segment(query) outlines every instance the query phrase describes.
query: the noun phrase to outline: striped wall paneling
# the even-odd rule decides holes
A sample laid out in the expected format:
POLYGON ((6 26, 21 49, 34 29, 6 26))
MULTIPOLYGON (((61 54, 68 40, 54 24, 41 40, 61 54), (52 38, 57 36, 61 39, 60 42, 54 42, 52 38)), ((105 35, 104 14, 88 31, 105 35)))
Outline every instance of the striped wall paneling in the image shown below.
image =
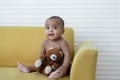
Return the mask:
POLYGON ((51 2, 48 0, 43 0, 45 1, 39 0, 0 0, 0 26, 37 26, 44 25, 45 20, 49 17, 53 15, 57 15, 62 17, 65 21, 65 26, 71 27, 74 29, 75 33, 75 49, 81 41, 90 41, 94 43, 97 46, 98 50, 97 68, 96 71, 96 80, 120 80, 120 1, 118 0, 71 0, 61 0, 59 1, 55 0, 51 0, 51 2))

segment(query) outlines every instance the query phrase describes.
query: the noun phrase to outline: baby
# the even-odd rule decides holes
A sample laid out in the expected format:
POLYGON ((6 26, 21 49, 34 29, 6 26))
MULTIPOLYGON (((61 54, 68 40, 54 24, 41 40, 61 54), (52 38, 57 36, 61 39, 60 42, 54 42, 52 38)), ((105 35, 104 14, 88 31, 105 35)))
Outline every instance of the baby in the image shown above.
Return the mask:
MULTIPOLYGON (((48 80, 56 80, 58 78, 62 77, 66 75, 69 68, 70 68, 70 64, 71 58, 69 46, 67 42, 62 36, 62 34, 63 34, 65 30, 64 29, 64 22, 62 18, 58 16, 53 16, 49 18, 48 18, 45 23, 45 34, 47 38, 42 44, 41 46, 40 55, 41 56, 45 55, 45 54, 48 49, 52 47, 57 49, 63 52, 64 54, 64 60, 60 67, 55 71, 50 74, 48 78, 50 79, 48 80)), ((19 70, 23 72, 27 72, 27 73, 36 71, 36 69, 35 71, 32 65, 30 66, 26 66, 22 64, 19 62, 17 64, 19 70)))

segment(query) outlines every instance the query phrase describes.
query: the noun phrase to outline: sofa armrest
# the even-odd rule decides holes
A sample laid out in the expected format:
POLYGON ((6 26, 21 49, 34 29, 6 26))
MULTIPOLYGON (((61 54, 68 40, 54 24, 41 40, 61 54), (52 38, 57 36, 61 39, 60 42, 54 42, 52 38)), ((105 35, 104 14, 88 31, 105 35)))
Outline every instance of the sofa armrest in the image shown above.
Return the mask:
POLYGON ((70 80, 95 80, 96 66, 97 52, 97 50, 95 46, 90 42, 84 41, 85 42, 81 42, 78 46, 76 50, 75 54, 71 68, 70 76, 70 80))

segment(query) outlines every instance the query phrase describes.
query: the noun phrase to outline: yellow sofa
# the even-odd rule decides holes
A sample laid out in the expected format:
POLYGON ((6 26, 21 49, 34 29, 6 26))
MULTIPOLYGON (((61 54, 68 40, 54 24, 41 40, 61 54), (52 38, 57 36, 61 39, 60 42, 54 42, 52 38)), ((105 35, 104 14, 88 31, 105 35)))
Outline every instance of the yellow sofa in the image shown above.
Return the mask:
MULTIPOLYGON (((0 29, 0 80, 48 80, 48 78, 40 73, 36 72, 30 73, 24 73, 19 71, 16 66, 17 61, 19 61, 23 63, 25 65, 29 65, 33 63, 38 57, 39 52, 41 43, 45 38, 44 31, 44 27, 40 27, 30 26, 32 27, 21 26, 9 27, 11 26, 5 27, 1 26, 0 29)), ((97 51, 96 47, 90 42, 86 42, 86 41, 80 43, 77 48, 75 52, 74 49, 74 32, 72 28, 67 27, 66 29, 65 27, 65 32, 63 36, 68 42, 70 47, 71 53, 71 54, 73 57, 73 62, 71 67, 70 74, 65 77, 58 79, 59 80, 95 80, 96 65, 97 51)))

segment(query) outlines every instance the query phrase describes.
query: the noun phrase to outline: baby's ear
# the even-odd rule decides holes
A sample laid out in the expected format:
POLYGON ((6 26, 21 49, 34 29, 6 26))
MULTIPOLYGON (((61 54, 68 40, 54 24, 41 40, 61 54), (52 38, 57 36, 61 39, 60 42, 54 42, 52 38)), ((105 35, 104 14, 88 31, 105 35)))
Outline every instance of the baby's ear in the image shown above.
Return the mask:
POLYGON ((65 29, 63 29, 63 34, 65 31, 65 29))

